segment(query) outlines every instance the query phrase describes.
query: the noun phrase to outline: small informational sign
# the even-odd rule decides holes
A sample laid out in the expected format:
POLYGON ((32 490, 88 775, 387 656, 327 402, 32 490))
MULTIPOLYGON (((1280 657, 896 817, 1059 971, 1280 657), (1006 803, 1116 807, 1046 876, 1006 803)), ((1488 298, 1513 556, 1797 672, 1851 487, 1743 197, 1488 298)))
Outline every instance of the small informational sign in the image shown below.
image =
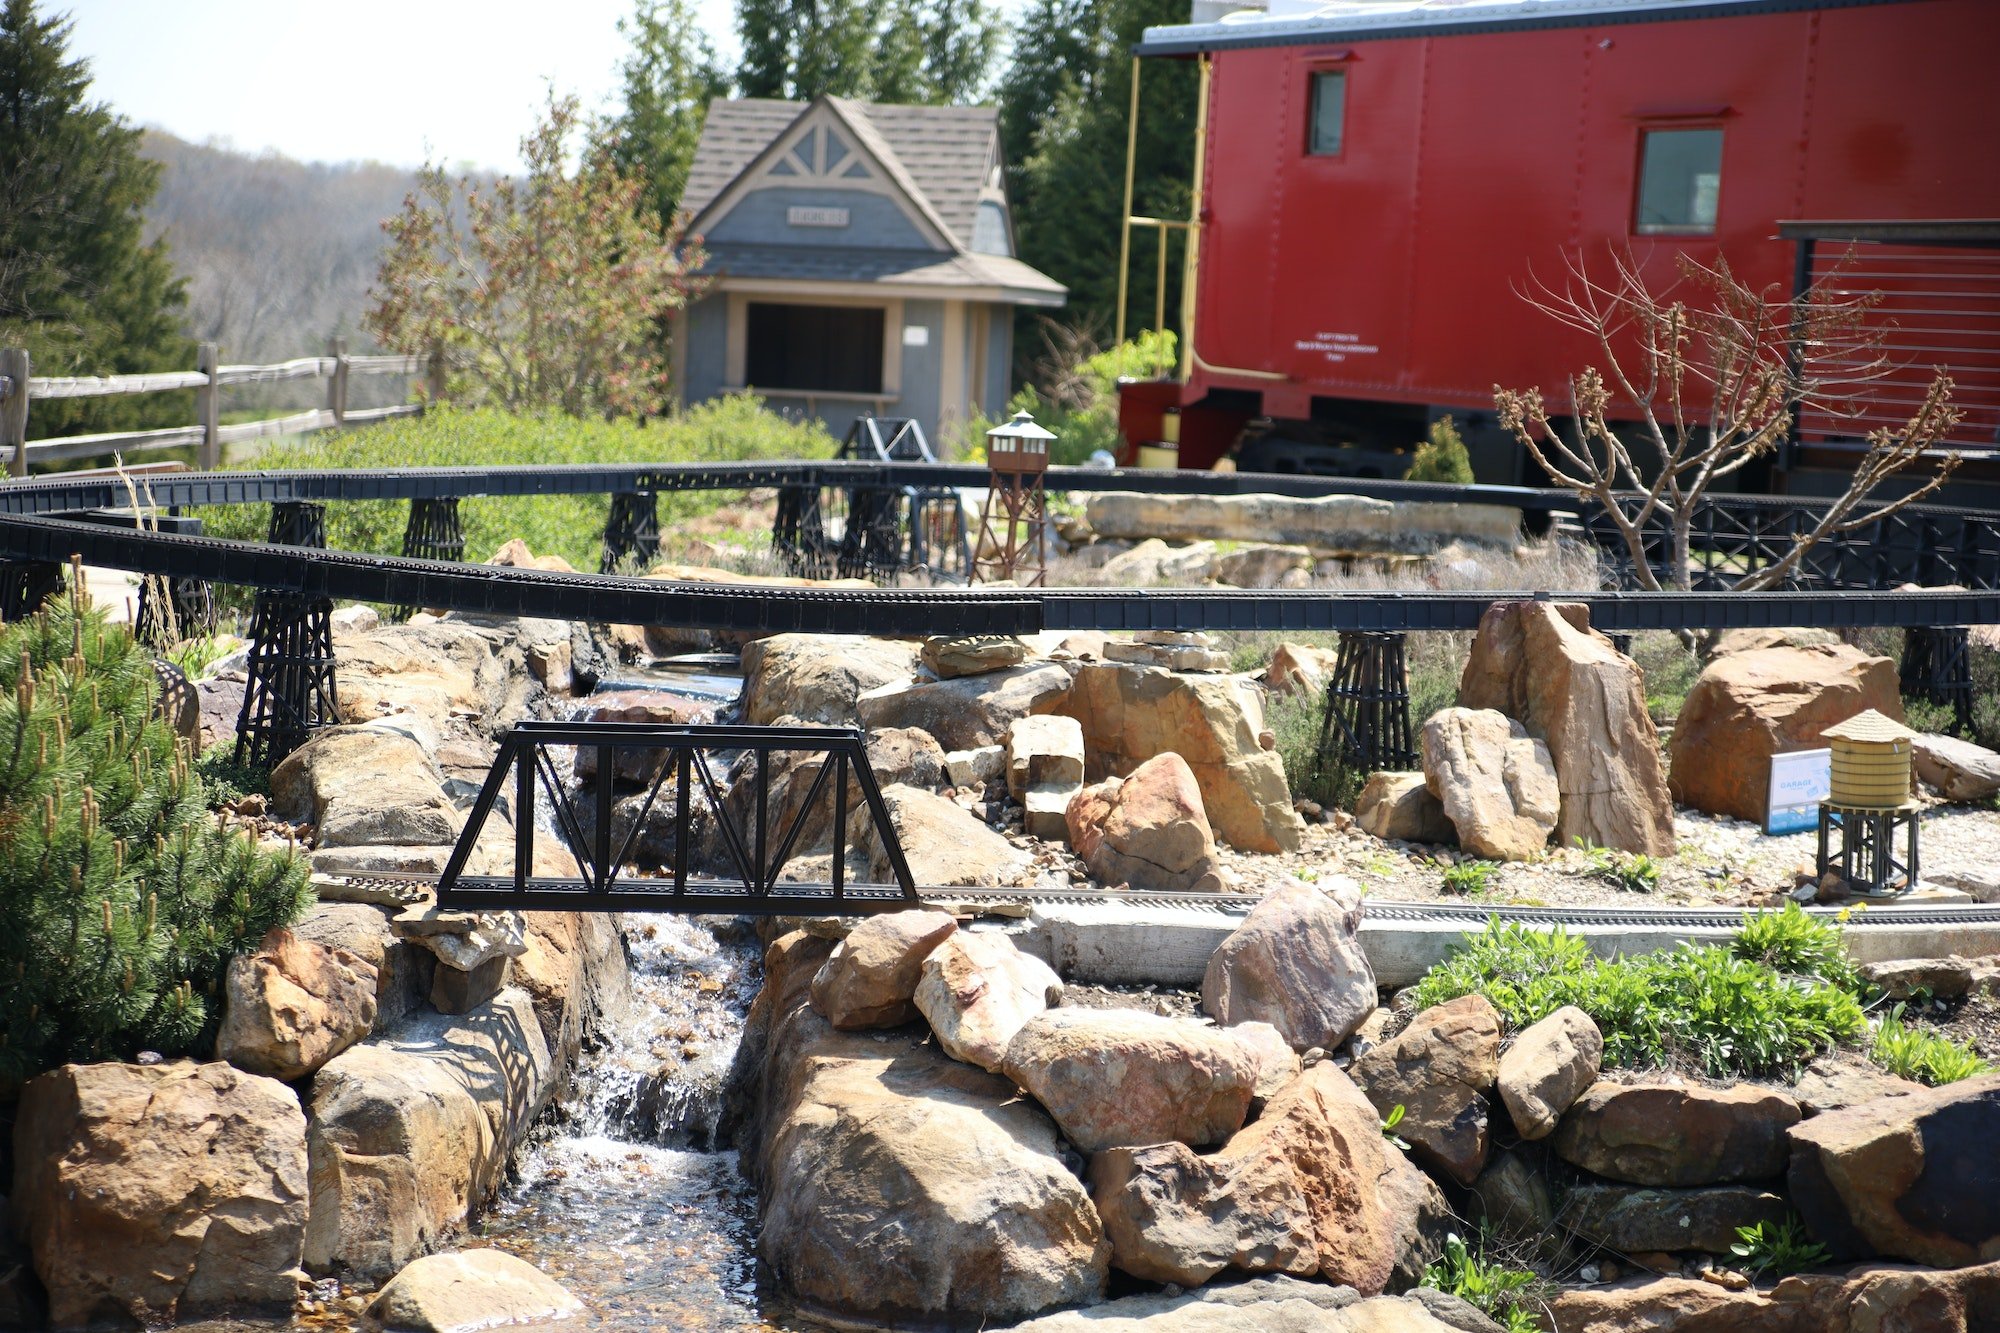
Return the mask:
POLYGON ((846 208, 828 207, 793 206, 787 209, 787 224, 797 227, 812 227, 845 228, 850 224, 850 211, 846 208))
POLYGON ((902 340, 905 347, 925 347, 929 345, 929 327, 925 325, 913 325, 904 325, 902 340))
POLYGON ((1814 750, 1777 754, 1772 757, 1765 832, 1769 834, 1793 833, 1817 827, 1819 803, 1827 799, 1831 792, 1831 749, 1814 750))

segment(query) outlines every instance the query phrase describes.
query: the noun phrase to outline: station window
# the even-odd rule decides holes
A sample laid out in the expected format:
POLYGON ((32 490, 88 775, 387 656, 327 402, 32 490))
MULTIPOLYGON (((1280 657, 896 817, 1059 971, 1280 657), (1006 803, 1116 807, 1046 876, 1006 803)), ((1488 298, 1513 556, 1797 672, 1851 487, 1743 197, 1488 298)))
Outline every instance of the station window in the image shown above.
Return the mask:
POLYGON ((1635 228, 1638 233, 1710 233, 1715 230, 1721 170, 1723 131, 1718 128, 1648 130, 1643 133, 1635 228))
POLYGON ((1309 155, 1335 156, 1343 152, 1345 71, 1317 71, 1312 74, 1308 150, 1309 155))
POLYGON ((882 393, 885 313, 881 307, 817 306, 752 302, 747 307, 745 370, 747 383, 761 389, 877 394, 882 393))

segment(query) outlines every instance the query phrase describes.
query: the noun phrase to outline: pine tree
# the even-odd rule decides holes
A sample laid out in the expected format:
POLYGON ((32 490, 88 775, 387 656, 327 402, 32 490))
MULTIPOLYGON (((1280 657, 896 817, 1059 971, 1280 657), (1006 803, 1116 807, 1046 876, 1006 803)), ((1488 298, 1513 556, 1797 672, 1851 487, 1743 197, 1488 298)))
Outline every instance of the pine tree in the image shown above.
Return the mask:
MULTIPOLYGON (((158 186, 159 167, 139 156, 140 134, 102 104, 88 102, 88 63, 66 56, 72 25, 63 19, 38 17, 32 0, 6 0, 0 12, 0 346, 26 346, 37 373, 54 375, 127 373, 192 367, 194 352, 179 328, 184 294, 162 241, 145 243, 143 210, 158 186)), ((52 401, 36 409, 30 421, 36 436, 67 432, 85 423, 113 429, 161 416, 185 423, 192 405, 151 397, 52 401)))
POLYGON ((1405 475, 1405 480, 1470 485, 1475 479, 1467 450, 1451 416, 1446 415, 1432 423, 1426 441, 1418 446, 1411 466, 1405 475))
POLYGON ((248 832, 225 829, 208 809, 189 751, 150 708, 158 683, 147 652, 78 594, 57 597, 38 614, 0 629, 0 922, 0 1091, 63 1060, 129 1057, 143 1046, 169 1055, 206 1051, 220 1017, 224 969, 232 955, 255 948, 267 929, 294 920, 310 900, 303 857, 261 850, 248 832))
POLYGON ((729 95, 729 82, 688 0, 641 0, 630 20, 620 20, 619 30, 632 44, 621 68, 622 104, 618 114, 598 129, 622 175, 644 177, 651 211, 664 223, 671 223, 677 214, 711 100, 729 95))
POLYGON ((976 101, 987 86, 1000 35, 997 12, 986 0, 737 0, 737 26, 744 50, 736 79, 743 96, 804 100, 827 94, 871 101, 917 104, 958 104, 976 101))

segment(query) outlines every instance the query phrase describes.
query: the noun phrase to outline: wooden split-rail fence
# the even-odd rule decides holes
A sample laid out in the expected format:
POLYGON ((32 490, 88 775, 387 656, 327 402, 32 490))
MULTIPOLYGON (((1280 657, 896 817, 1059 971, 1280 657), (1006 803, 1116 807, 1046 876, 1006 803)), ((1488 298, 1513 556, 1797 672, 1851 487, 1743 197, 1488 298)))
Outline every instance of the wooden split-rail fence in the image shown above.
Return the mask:
POLYGON ((345 340, 334 339, 326 356, 300 358, 272 365, 222 365, 217 344, 201 343, 194 371, 88 377, 35 377, 26 349, 0 349, 0 459, 15 477, 27 476, 31 463, 130 455, 166 449, 193 447, 199 467, 207 470, 219 467, 223 445, 342 428, 422 413, 422 402, 361 409, 347 407, 351 377, 394 374, 426 377, 428 402, 443 398, 443 358, 426 355, 348 355, 345 340), (27 440, 30 404, 37 400, 172 392, 194 389, 197 420, 187 426, 27 440), (326 406, 275 418, 224 425, 220 421, 221 391, 228 387, 315 378, 327 381, 326 406))

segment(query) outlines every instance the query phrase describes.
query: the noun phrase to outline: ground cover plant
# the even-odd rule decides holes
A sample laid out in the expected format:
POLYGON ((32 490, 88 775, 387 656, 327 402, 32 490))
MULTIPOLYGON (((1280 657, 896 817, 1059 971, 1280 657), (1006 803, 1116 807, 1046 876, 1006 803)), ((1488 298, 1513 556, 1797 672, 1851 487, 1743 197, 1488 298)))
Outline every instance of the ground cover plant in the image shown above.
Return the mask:
POLYGON ((295 920, 311 900, 304 858, 262 850, 247 832, 226 830, 216 821, 185 745, 149 711, 157 685, 149 653, 79 597, 63 596, 32 617, 0 629, 0 921, 0 978, 0 1092, 63 1060, 130 1057, 143 1048, 171 1055, 205 1050, 220 1017, 222 975, 231 956, 254 948, 269 928, 295 920))
POLYGON ((1475 1248, 1454 1233, 1447 1236, 1441 1256, 1426 1268, 1421 1285, 1463 1298, 1511 1333, 1537 1333, 1542 1325, 1528 1307, 1535 1290, 1545 1284, 1529 1269, 1514 1268, 1488 1258, 1486 1239, 1482 1235, 1475 1248))
POLYGON ((1787 975, 1768 963, 1740 956, 1732 946, 1695 946, 1629 958, 1599 959, 1584 941, 1558 928, 1545 931, 1495 920, 1428 972, 1415 989, 1418 1010, 1475 992, 1486 994, 1511 1029, 1518 1030, 1569 1004, 1588 1012, 1603 1032, 1606 1065, 1634 1067, 1691 1066, 1715 1076, 1757 1075, 1792 1070, 1833 1045, 1859 1037, 1866 1023, 1853 993, 1810 976, 1787 975))
POLYGON ((1730 1246, 1731 1252, 1742 1260, 1753 1276, 1781 1277, 1826 1264, 1830 1256, 1824 1247, 1812 1241, 1799 1218, 1792 1216, 1779 1223, 1762 1222, 1737 1229, 1738 1240, 1730 1246))
POLYGON ((1934 1087, 1992 1072, 1993 1066, 1964 1044, 1904 1022, 1905 1005, 1899 1003, 1877 1021, 1869 1052, 1871 1058, 1891 1074, 1934 1087))
MULTIPOLYGON (((561 466, 627 462, 694 463, 829 457, 835 444, 819 425, 791 422, 765 409, 759 399, 745 395, 713 400, 670 418, 608 420, 547 415, 519 415, 495 409, 437 408, 426 414, 307 441, 241 461, 237 466, 312 469, 377 469, 395 467, 561 466)), ((596 494, 467 498, 459 505, 468 561, 484 561, 509 539, 522 538, 537 555, 558 554, 580 570, 597 570, 610 498, 596 494)), ((400 555, 409 506, 401 500, 328 505, 328 544, 337 550, 400 555)), ((262 541, 268 526, 268 506, 250 505, 204 510, 206 529, 217 536, 262 541)), ((662 529, 740 497, 738 492, 702 492, 658 497, 662 529)))

